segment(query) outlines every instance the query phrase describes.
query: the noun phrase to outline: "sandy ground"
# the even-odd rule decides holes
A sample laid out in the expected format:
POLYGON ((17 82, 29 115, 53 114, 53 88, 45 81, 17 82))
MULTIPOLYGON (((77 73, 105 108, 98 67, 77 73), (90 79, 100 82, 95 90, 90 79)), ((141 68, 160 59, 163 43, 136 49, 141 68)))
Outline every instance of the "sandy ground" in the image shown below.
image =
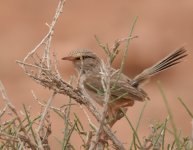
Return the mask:
MULTIPOLYGON (((193 86, 193 69, 192 71, 193 61, 192 51, 193 47, 193 1, 189 0, 185 1, 166 1, 156 0, 138 1, 124 0, 120 1, 112 0, 99 1, 83 0, 79 1, 73 0, 67 0, 65 7, 56 28, 52 43, 52 48, 57 54, 59 65, 59 69, 64 78, 68 80, 70 76, 75 73, 71 63, 64 63, 60 58, 68 54, 69 51, 82 48, 90 49, 100 55, 104 59, 104 54, 95 41, 94 35, 96 35, 105 43, 111 44, 117 39, 125 37, 128 33, 130 29, 132 21, 135 16, 139 17, 135 28, 134 35, 140 36, 131 42, 126 66, 123 72, 128 76, 132 77, 164 56, 171 51, 184 45, 189 51, 189 55, 184 62, 172 69, 157 76, 144 88, 148 93, 151 99, 146 108, 139 132, 141 137, 148 134, 149 130, 149 125, 155 121, 163 121, 167 114, 164 104, 156 83, 157 79, 161 81, 173 112, 174 118, 178 128, 182 130, 184 136, 191 136, 191 120, 177 99, 177 97, 182 97, 184 101, 193 112, 193 96, 192 92, 193 86)), ((21 0, 14 1, 10 0, 1 0, 0 3, 0 68, 0 77, 6 88, 9 96, 18 109, 21 109, 23 103, 27 106, 31 105, 31 113, 36 116, 40 110, 38 104, 34 102, 30 91, 34 90, 38 98, 42 100, 47 100, 52 93, 35 83, 24 74, 20 67, 16 64, 16 60, 21 60, 32 49, 38 44, 49 29, 44 23, 50 24, 58 1, 36 0, 31 1, 21 0)), ((63 123, 60 118, 53 115, 52 120, 53 136, 50 140, 52 148, 60 147, 60 145, 54 137, 62 137, 63 123)), ((131 132, 124 118, 115 125, 114 130, 117 130, 117 134, 125 143, 129 143, 131 136, 131 132)), ((143 103, 135 103, 137 104, 128 111, 128 115, 134 124, 135 124, 143 103)), ((65 96, 57 96, 53 105, 60 106, 66 102, 65 96)), ((115 69, 119 67, 121 56, 121 52, 114 64, 115 69)), ((78 107, 74 107, 72 111, 84 114, 78 107)), ((77 140, 78 136, 74 136, 71 142, 76 141, 76 147, 79 148, 77 140)), ((87 121, 83 116, 82 121, 88 126, 87 121)), ((0 104, 3 106, 1 100, 0 104)))

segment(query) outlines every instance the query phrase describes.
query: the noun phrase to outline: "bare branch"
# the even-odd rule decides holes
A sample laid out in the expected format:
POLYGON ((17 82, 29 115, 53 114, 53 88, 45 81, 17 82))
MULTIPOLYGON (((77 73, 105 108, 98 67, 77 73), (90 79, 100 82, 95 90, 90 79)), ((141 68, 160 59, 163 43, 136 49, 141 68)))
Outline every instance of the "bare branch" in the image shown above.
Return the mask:
MULTIPOLYGON (((45 55, 45 59, 48 61, 47 64, 49 66, 50 60, 49 58, 50 54, 50 46, 53 33, 55 25, 56 24, 59 17, 62 12, 63 7, 66 1, 67 0, 60 0, 60 1, 56 10, 56 12, 52 22, 50 26, 49 25, 49 30, 48 32, 42 40, 33 50, 29 52, 23 60, 23 62, 26 62, 29 57, 32 56, 33 56, 33 55, 38 49, 41 45, 46 44, 45 55)), ((51 67, 47 67, 49 68, 51 67)))

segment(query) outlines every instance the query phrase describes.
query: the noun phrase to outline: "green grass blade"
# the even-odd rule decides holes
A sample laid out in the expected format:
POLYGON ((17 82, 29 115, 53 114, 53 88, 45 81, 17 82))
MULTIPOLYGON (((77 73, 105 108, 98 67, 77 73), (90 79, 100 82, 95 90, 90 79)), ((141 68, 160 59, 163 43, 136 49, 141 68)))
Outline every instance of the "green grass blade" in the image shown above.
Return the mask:
POLYGON ((32 134, 33 138, 37 145, 37 142, 38 144, 37 139, 33 130, 32 125, 34 122, 31 121, 28 114, 27 110, 24 104, 23 105, 23 106, 25 114, 26 117, 29 125, 29 128, 32 134))
POLYGON ((134 29, 135 26, 137 21, 138 17, 135 17, 133 22, 131 26, 131 29, 128 35, 128 39, 127 39, 125 48, 123 57, 121 63, 120 69, 115 81, 113 86, 111 87, 114 88, 115 87, 118 81, 119 80, 124 67, 126 59, 127 59, 128 52, 128 48, 131 40, 133 39, 129 38, 132 36, 134 29))
POLYGON ((121 108, 121 110, 124 115, 132 130, 134 135, 136 138, 139 144, 140 148, 142 148, 143 147, 138 136, 136 131, 133 126, 131 122, 123 110, 121 108))
MULTIPOLYGON (((140 122, 142 118, 142 116, 144 112, 145 108, 147 104, 147 101, 146 101, 141 110, 138 121, 137 120, 137 124, 135 129, 136 133, 139 127, 140 122)), ((135 145, 134 141, 135 143, 135 135, 133 135, 133 138, 129 149, 132 150, 133 144, 135 145)))
POLYGON ((185 109, 192 119, 193 119, 193 114, 183 101, 181 98, 178 98, 178 99, 185 109))
POLYGON ((164 92, 160 82, 158 82, 158 87, 160 91, 162 98, 163 98, 166 109, 169 115, 170 121, 174 134, 175 142, 178 150, 179 148, 180 150, 180 141, 177 133, 177 129, 175 124, 171 110, 169 106, 167 98, 164 92))
POLYGON ((165 140, 165 135, 167 127, 167 123, 169 119, 169 115, 165 120, 163 130, 163 135, 162 146, 162 150, 164 150, 165 140))

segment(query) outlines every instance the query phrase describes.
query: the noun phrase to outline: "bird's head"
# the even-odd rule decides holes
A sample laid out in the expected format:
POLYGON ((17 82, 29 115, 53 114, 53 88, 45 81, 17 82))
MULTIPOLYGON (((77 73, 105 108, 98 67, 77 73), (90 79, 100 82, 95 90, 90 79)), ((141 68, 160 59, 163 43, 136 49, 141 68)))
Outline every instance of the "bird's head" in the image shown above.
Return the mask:
POLYGON ((101 62, 100 58, 94 53, 90 51, 84 50, 74 50, 76 51, 72 51, 68 56, 62 58, 62 60, 65 60, 72 61, 74 65, 78 72, 82 71, 82 73, 90 73, 95 72, 100 70, 100 66, 101 62))

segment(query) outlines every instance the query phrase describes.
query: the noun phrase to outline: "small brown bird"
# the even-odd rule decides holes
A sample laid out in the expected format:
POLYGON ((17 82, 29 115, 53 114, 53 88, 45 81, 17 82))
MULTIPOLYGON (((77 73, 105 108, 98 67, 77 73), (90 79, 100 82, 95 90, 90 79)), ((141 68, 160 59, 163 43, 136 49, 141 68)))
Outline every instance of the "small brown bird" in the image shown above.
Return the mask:
MULTIPOLYGON (((162 71, 181 62, 181 59, 187 56, 186 50, 183 47, 171 53, 153 66, 148 68, 143 71, 138 75, 132 79, 121 73, 119 77, 118 82, 117 80, 118 70, 116 74, 116 70, 111 67, 112 77, 111 75, 110 85, 111 89, 110 94, 109 106, 108 115, 110 117, 115 117, 120 110, 120 108, 126 108, 129 106, 133 106, 135 101, 143 101, 149 98, 147 94, 141 87, 142 83, 144 83, 153 76, 162 71)), ((104 92, 101 80, 101 69, 102 61, 97 55, 92 52, 84 50, 78 50, 73 52, 68 56, 61 59, 66 60, 72 61, 75 67, 80 74, 80 78, 79 87, 87 97, 88 96, 100 105, 103 106, 104 102, 104 92)))

